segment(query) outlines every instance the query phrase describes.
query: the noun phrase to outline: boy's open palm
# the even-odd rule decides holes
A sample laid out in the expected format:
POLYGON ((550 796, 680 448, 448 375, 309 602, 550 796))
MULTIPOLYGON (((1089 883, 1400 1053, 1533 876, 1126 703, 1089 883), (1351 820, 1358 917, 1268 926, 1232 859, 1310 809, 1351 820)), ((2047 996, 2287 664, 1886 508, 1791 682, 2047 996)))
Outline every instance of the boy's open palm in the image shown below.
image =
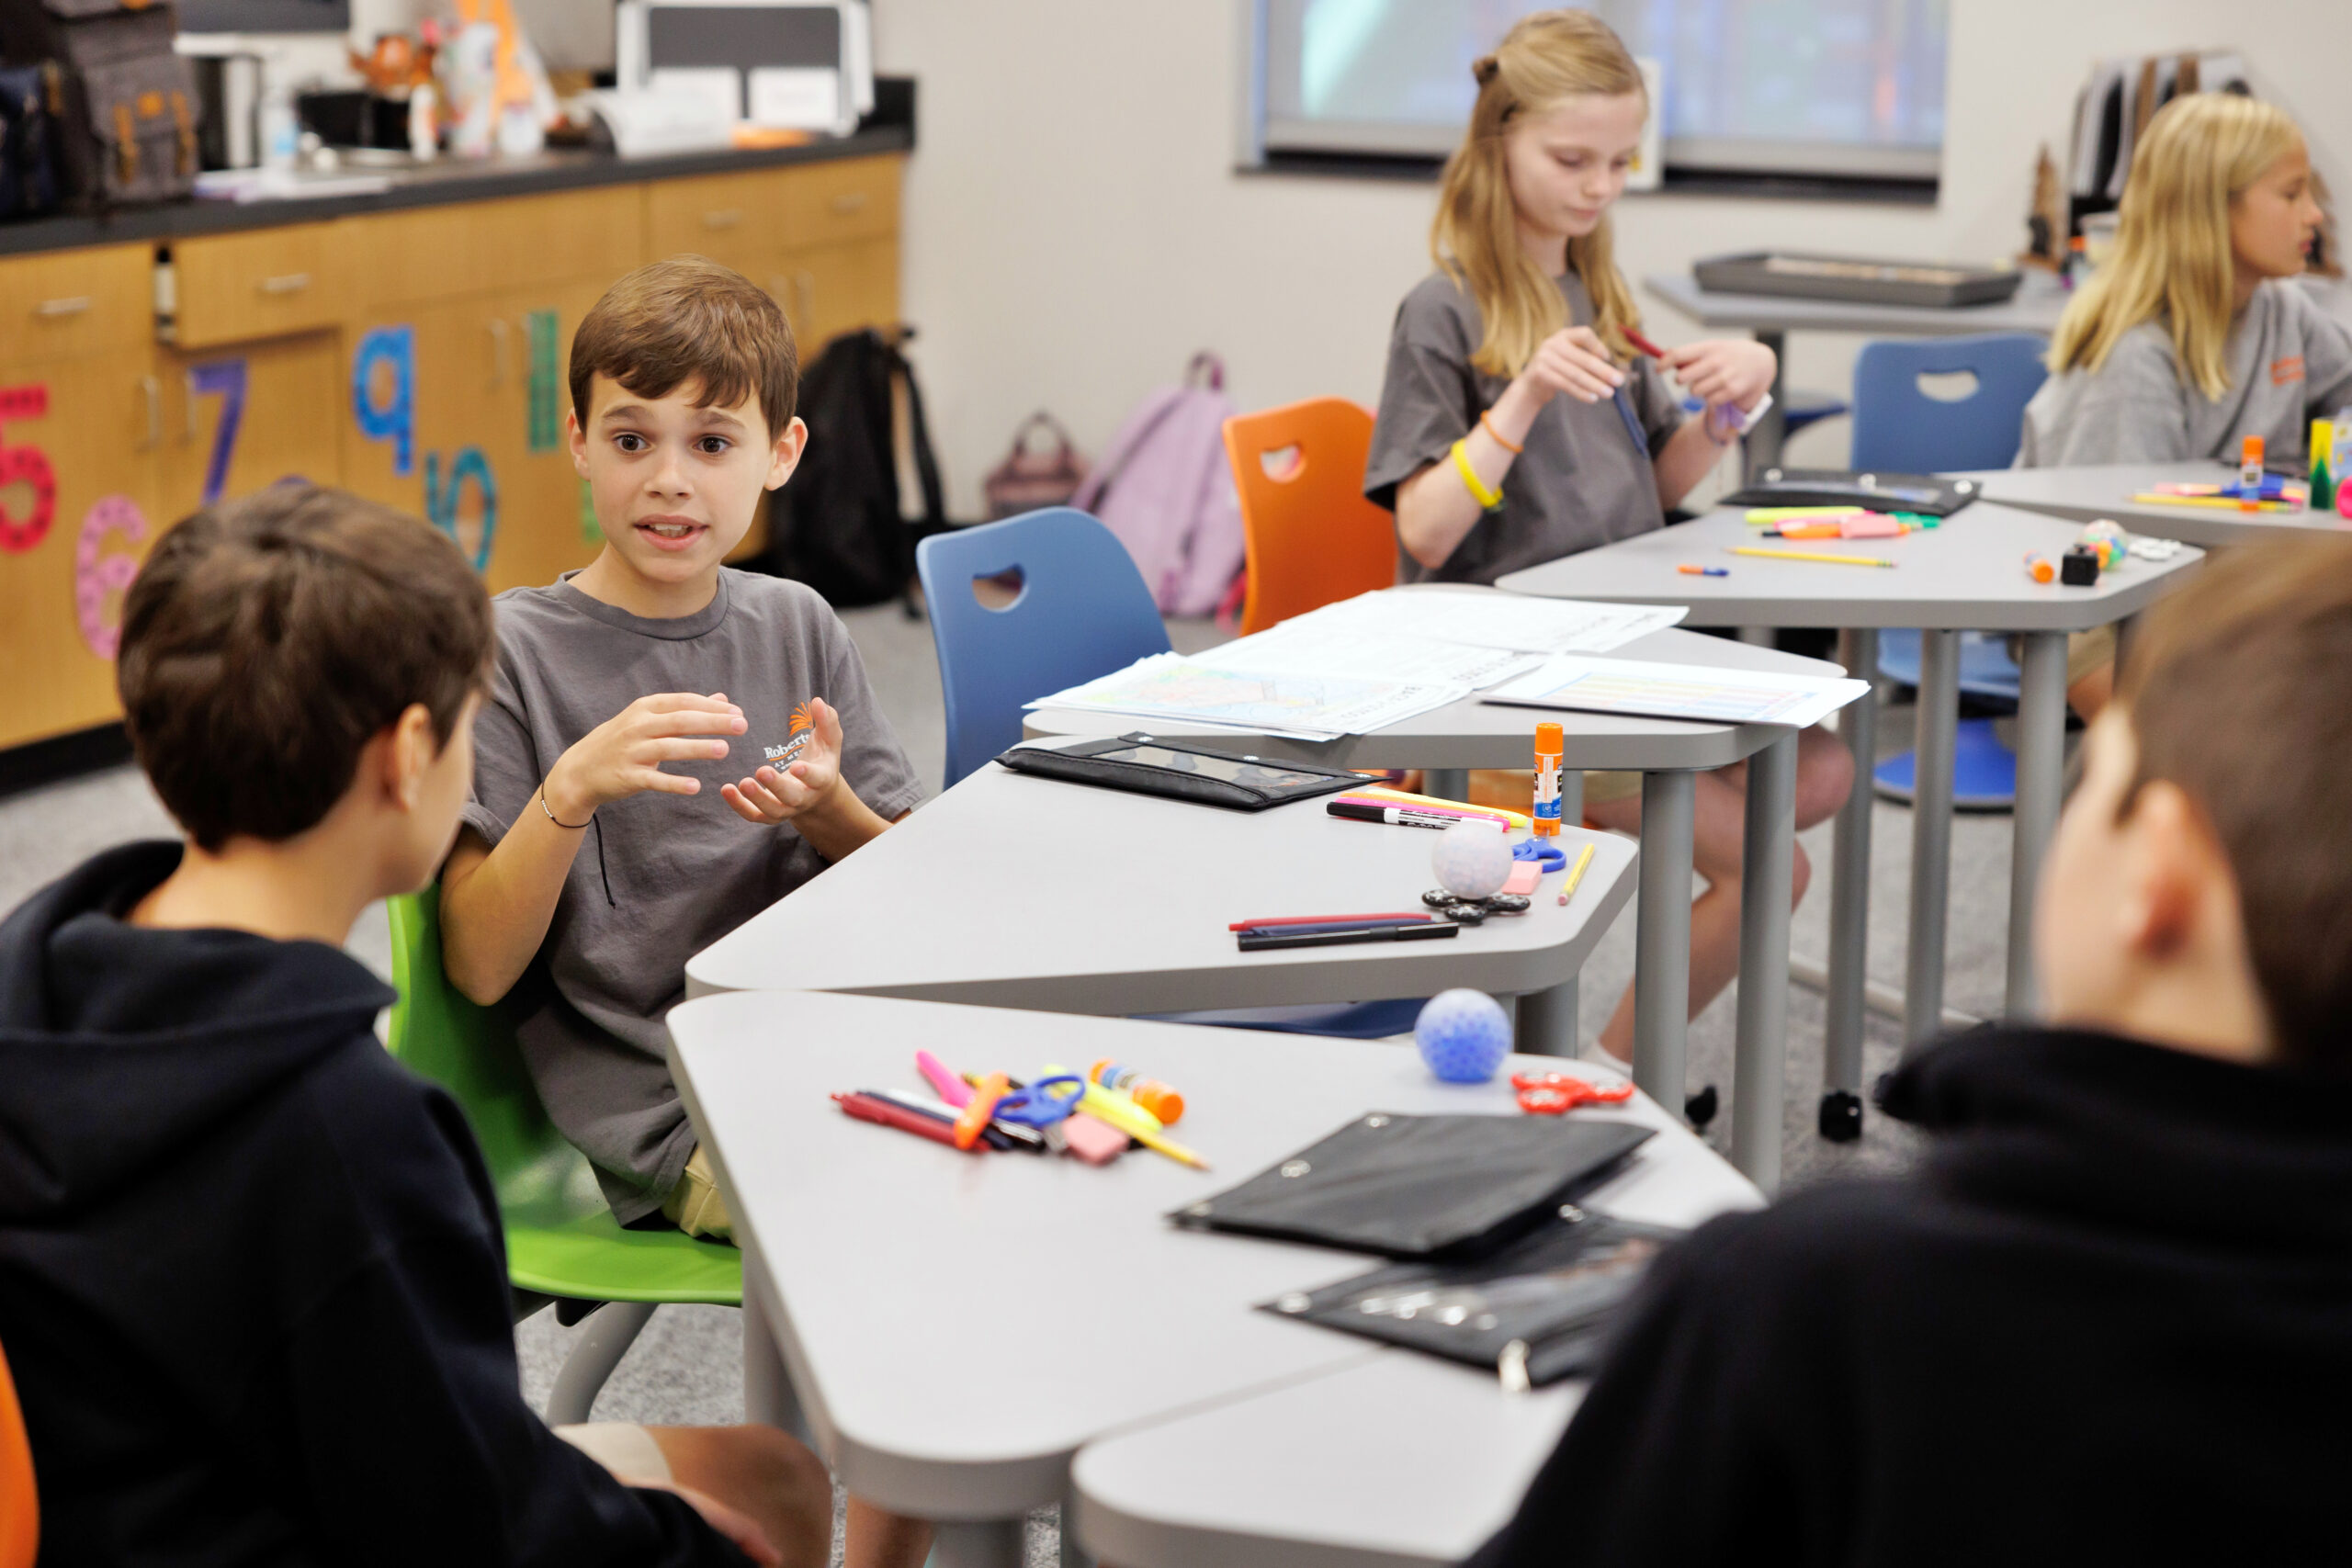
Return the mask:
POLYGON ((673 693, 642 696, 565 750, 545 784, 548 806, 565 822, 582 822, 597 807, 645 791, 693 795, 700 790, 699 779, 662 771, 662 763, 675 761, 721 759, 731 750, 728 738, 746 731, 744 714, 720 693, 705 695, 673 693))
POLYGON ((722 797, 748 822, 769 826, 783 824, 829 800, 841 780, 840 763, 843 734, 838 712, 821 699, 812 698, 808 705, 813 723, 810 740, 798 756, 783 770, 763 765, 752 776, 721 787, 722 797))

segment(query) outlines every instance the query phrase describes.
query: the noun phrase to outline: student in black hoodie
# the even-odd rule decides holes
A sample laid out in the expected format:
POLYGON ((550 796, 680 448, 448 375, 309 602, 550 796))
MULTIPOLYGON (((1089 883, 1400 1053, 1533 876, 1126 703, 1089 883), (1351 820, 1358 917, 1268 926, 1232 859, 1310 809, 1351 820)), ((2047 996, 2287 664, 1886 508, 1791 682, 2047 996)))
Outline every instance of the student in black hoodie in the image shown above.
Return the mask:
POLYGON ((450 845, 471 777, 470 728, 493 642, 486 596, 451 543, 412 518, 336 491, 287 485, 187 520, 162 538, 127 597, 118 679, 141 765, 190 841, 134 843, 99 855, 31 898, 0 927, 0 1341, 15 1371, 39 1480, 44 1562, 86 1564, 695 1564, 823 1562, 830 1539, 830 1488, 820 1464, 794 1440, 769 1428, 574 1428, 579 1446, 550 1432, 521 1399, 495 1194, 456 1102, 388 1057, 371 1026, 394 994, 339 948, 364 905, 426 882, 450 845), (588 1452, 626 1456, 627 1485, 588 1452))
POLYGON ((2150 617, 2115 704, 2097 723, 2039 891, 2037 955, 2051 1025, 1978 1031, 1912 1057, 1883 1084, 1882 1106, 1930 1134, 1922 1168, 1905 1179, 1825 1184, 1758 1213, 1717 1219, 1665 1258, 1521 1512, 1473 1560, 1478 1564, 2343 1562, 2351 1552, 2339 1491, 2352 1472, 2352 541, 2327 537, 2221 556, 2150 617))

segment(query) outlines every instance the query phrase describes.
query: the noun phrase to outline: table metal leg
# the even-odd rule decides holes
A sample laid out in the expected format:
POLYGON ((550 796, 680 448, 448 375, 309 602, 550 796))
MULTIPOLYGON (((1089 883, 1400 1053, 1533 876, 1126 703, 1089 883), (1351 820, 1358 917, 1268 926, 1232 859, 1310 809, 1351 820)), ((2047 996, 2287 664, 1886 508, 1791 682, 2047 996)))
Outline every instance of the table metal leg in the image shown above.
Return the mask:
POLYGON ((1740 955, 1733 1098, 1733 1163, 1769 1196, 1777 1191, 1781 1163, 1791 908, 1794 843, 1794 795, 1798 736, 1793 730, 1748 759, 1746 790, 1740 955))
MULTIPOLYGON (((747 1282, 742 1305, 744 1405, 746 1421, 767 1424, 808 1441, 809 1430, 756 1290, 747 1282)), ((747 1274, 756 1264, 748 1252, 745 1260, 747 1274)))
MULTIPOLYGON (((1853 760, 1853 785, 1836 820, 1831 880, 1824 1083, 1818 1119, 1820 1134, 1839 1142, 1860 1137, 1862 1120, 1861 1084, 1867 977, 1867 949, 1877 711, 1876 689, 1840 711, 1838 728, 1853 760)), ((1875 681, 1879 636, 1875 628, 1849 628, 1841 637, 1840 660, 1852 677, 1875 681)))
POLYGON ((1957 630, 1928 630, 1921 633, 1921 671, 1917 695, 1910 922, 1905 985, 1905 1049, 1912 1050, 1932 1039, 1940 1031, 1957 717, 1960 634, 1957 630))
POLYGON ((1025 1560, 1023 1518, 1002 1520, 943 1522, 935 1524, 928 1568, 1023 1568, 1025 1560))
POLYGON ((2064 633, 2028 633, 2024 639, 2019 697, 2011 897, 2005 1010, 2013 1021, 2031 1015, 2036 1004, 2032 943, 2032 918, 2041 866, 2058 819, 2062 794, 2066 704, 2067 638, 2064 633))
POLYGON ((1516 1050, 1523 1054, 1573 1057, 1577 1053, 1578 992, 1577 980, 1573 978, 1547 989, 1521 995, 1517 999, 1514 1027, 1516 1050))
POLYGON ((1784 451, 1789 389, 1785 332, 1758 329, 1754 333, 1755 340, 1773 352, 1777 363, 1772 389, 1773 404, 1746 438, 1746 478, 1751 482, 1761 471, 1781 464, 1784 451))
POLYGON ((1467 800, 1469 788, 1468 769, 1424 769, 1424 793, 1434 797, 1451 800, 1467 800))
POLYGON ((1688 772, 1655 772, 1645 774, 1637 914, 1634 1060, 1635 1083, 1674 1115, 1683 1109, 1689 1007, 1690 934, 1696 775, 1688 772))

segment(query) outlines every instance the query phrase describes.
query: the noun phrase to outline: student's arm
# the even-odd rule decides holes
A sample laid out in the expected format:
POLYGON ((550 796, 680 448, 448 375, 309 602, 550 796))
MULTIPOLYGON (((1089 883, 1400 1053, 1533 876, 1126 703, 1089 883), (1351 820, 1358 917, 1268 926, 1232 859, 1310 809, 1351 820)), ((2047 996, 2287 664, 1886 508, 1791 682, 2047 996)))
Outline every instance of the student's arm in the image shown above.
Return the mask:
MULTIPOLYGON (((1612 398, 1625 373, 1610 360, 1605 344, 1588 327, 1571 327, 1546 338, 1526 367, 1487 412, 1487 421, 1473 425, 1465 438, 1465 456, 1483 484, 1490 491, 1499 490, 1530 428, 1551 398, 1564 393, 1589 404, 1612 398)), ((1421 469, 1397 486, 1396 512, 1398 538, 1407 554, 1427 569, 1441 567, 1486 513, 1448 456, 1421 469)))
POLYGON ((2305 333, 2306 389, 2307 415, 2312 418, 2328 418, 2352 403, 2352 328, 2307 299, 2311 320, 2305 333))
POLYGON ((482 1006, 500 1000, 525 972, 544 940, 572 862, 599 807, 644 791, 692 795, 701 788, 699 780, 662 771, 664 761, 726 757, 729 742, 712 737, 744 733, 745 717, 723 694, 662 694, 639 699, 563 752, 493 849, 474 828, 466 829, 442 871, 440 905, 445 970, 461 993, 482 1006))
POLYGON ((1668 350, 1666 362, 1686 391, 1706 404, 1701 415, 1686 419, 1657 451, 1653 463, 1662 508, 1674 508, 1714 468, 1727 449, 1737 442, 1737 420, 1770 390, 1777 371, 1777 359, 1770 348, 1750 340, 1704 340, 1668 350))

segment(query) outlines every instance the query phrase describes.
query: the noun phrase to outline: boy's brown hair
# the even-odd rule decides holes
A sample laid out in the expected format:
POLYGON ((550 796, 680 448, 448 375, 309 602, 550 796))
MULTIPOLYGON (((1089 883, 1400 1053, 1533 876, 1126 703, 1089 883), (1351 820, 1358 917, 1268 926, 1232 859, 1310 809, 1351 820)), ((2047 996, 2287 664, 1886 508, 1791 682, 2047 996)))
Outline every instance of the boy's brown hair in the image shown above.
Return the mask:
POLYGON ((683 254, 640 267, 615 283, 583 318, 573 338, 568 379, 575 415, 583 429, 588 424, 593 378, 600 374, 642 398, 662 398, 690 381, 699 385, 696 407, 732 405, 755 393, 772 438, 781 434, 795 415, 798 379, 796 344, 786 318, 773 299, 741 275, 705 257, 683 254))
POLYGON ((2208 818, 2235 875, 2250 957, 2280 1053, 2288 1061, 2340 1073, 2352 1071, 2352 538, 2325 536, 2243 547, 2214 557, 2189 585, 2151 612, 2128 657, 2119 691, 2138 742, 2138 773, 2123 807, 2128 813, 2142 784, 2162 778, 2185 791, 2208 818))
POLYGON ((485 683, 494 638, 487 593, 452 541, 416 518, 342 491, 291 481, 190 516, 163 536, 126 595, 116 680, 138 759, 164 805, 200 848, 216 852, 233 835, 283 841, 317 825, 350 787, 362 749, 413 703, 428 708, 438 744, 447 745, 469 695, 485 683))

